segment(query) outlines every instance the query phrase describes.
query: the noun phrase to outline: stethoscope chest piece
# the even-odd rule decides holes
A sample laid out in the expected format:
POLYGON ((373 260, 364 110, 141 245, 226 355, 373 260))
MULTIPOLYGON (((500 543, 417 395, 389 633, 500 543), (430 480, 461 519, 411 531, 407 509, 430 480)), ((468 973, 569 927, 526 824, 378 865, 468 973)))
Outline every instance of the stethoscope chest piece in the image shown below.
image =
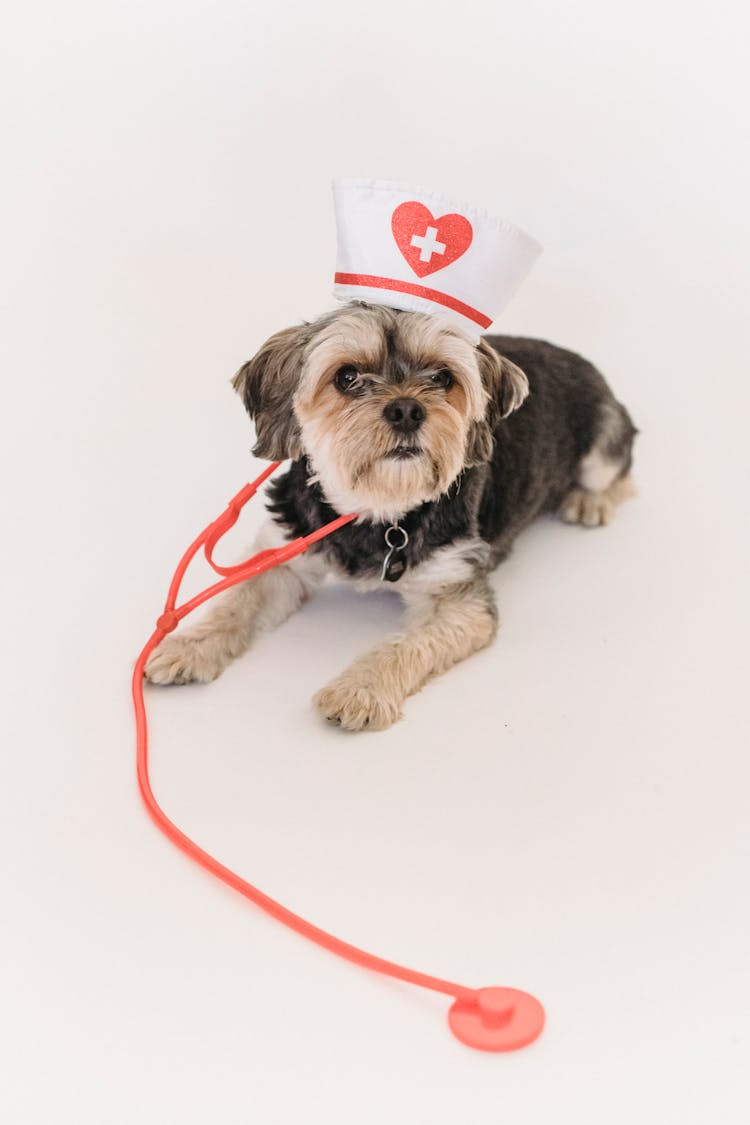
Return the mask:
POLYGON ((523 991, 505 987, 489 987, 478 990, 476 1001, 457 999, 449 1010, 448 1020, 451 1031, 461 1042, 475 1049, 496 1052, 511 1051, 527 1046, 539 1036, 544 1027, 545 1015, 542 1005, 531 995, 523 991))

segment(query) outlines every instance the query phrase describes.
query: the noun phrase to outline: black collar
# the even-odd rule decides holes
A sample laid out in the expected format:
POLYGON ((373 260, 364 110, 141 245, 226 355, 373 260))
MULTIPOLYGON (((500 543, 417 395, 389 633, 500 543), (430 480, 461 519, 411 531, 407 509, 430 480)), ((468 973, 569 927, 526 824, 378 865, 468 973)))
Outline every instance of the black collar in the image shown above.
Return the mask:
MULTIPOLYGON (((424 561, 437 549, 460 539, 477 536, 477 514, 485 471, 483 466, 465 471, 439 500, 427 502, 408 512, 397 523, 408 534, 408 541, 398 555, 399 566, 394 581, 408 568, 424 561)), ((311 473, 307 458, 292 462, 288 471, 271 482, 267 507, 276 522, 292 537, 309 534, 340 514, 327 502, 319 483, 311 481, 311 473)), ((363 521, 346 525, 318 544, 317 549, 324 552, 338 569, 351 576, 381 576, 387 552, 386 533, 393 523, 363 521)), ((401 537, 391 534, 391 542, 401 542, 401 537)))

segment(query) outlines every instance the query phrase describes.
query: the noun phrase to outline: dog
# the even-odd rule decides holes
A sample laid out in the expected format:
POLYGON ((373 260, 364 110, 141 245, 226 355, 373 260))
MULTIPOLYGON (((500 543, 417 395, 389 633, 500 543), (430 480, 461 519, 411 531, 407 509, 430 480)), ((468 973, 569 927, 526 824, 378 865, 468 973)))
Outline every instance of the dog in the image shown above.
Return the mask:
POLYGON ((259 551, 313 531, 340 514, 357 512, 359 518, 316 544, 308 553, 225 592, 205 620, 186 633, 167 636, 145 666, 147 678, 154 683, 209 682, 247 649, 255 633, 283 623, 331 572, 365 591, 389 585, 402 595, 407 615, 403 632, 360 658, 314 697, 319 714, 349 730, 383 730, 402 717, 403 702, 429 680, 493 641, 499 619, 489 572, 507 556, 518 533, 541 512, 557 512, 566 521, 593 527, 608 523, 617 505, 634 492, 630 472, 636 427, 597 369, 581 356, 541 340, 490 334, 476 344, 443 317, 356 302, 272 336, 232 379, 256 428, 255 456, 292 462, 287 471, 271 483, 267 507, 270 515, 254 546, 259 551))

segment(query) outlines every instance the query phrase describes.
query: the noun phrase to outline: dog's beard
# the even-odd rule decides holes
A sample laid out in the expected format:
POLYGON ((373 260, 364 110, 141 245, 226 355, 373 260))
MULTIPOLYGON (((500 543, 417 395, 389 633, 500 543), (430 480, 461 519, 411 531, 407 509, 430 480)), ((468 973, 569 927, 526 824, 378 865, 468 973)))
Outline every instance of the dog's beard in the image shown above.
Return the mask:
POLYGON ((463 467, 467 428, 466 421, 456 409, 446 404, 431 409, 425 422, 414 435, 397 435, 382 419, 382 406, 373 410, 355 402, 342 404, 340 396, 328 402, 329 410, 320 409, 302 421, 302 440, 316 479, 332 507, 342 512, 355 512, 374 521, 395 521, 420 504, 437 499, 446 492, 463 467))

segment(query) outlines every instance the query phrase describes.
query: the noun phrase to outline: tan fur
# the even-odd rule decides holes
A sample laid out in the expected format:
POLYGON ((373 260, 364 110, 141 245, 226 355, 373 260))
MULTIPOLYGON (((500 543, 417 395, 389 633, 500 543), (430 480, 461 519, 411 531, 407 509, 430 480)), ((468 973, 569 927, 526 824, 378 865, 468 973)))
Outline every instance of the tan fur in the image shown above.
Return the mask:
POLYGON ((431 677, 445 672, 452 666, 490 643, 496 634, 497 622, 491 594, 483 577, 472 582, 441 589, 433 595, 424 593, 412 602, 406 631, 353 663, 343 674, 317 693, 313 702, 324 717, 351 731, 384 729, 403 716, 401 709, 406 698, 420 690, 431 677))
POLYGON ((584 488, 574 488, 565 498, 559 510, 559 514, 564 521, 570 523, 579 523, 587 527, 595 527, 608 524, 613 517, 617 505, 636 494, 635 486, 630 475, 612 482, 608 487, 602 490, 591 490, 584 488))
POLYGON ((464 466, 469 426, 486 414, 488 398, 473 345, 456 330, 433 317, 421 314, 398 319, 387 308, 342 312, 314 336, 305 352, 304 368, 294 400, 294 411, 300 424, 303 444, 317 478, 334 507, 343 512, 358 511, 363 519, 396 521, 407 511, 444 493, 464 466), (385 329, 399 333, 401 344, 417 368, 449 368, 456 382, 447 392, 427 387, 410 389, 410 394, 426 405, 426 420, 419 433, 423 454, 406 462, 387 458, 399 440, 383 416, 384 406, 403 392, 388 384, 378 373, 383 366, 385 329), (334 387, 336 371, 351 363, 374 384, 374 392, 366 402, 346 398, 334 387))
POLYGON ((306 348, 302 360, 302 370, 299 377, 299 386, 295 399, 296 403, 311 406, 322 384, 330 382, 340 366, 350 363, 365 370, 377 370, 381 366, 385 352, 383 325, 389 310, 359 308, 355 310, 342 310, 327 324, 316 333, 306 348))
MULTIPOLYGON (((169 634, 150 657, 145 668, 146 677, 153 683, 163 684, 213 681, 235 659, 246 651, 257 632, 275 628, 299 608, 324 577, 324 569, 316 556, 303 556, 231 588, 217 599, 206 619, 189 629, 169 634)), ((284 540, 275 524, 268 520, 252 547, 255 552, 281 545, 284 540)))
POLYGON ((398 323, 398 336, 406 353, 413 357, 414 363, 426 367, 447 367, 452 371, 458 386, 466 397, 466 411, 470 420, 477 421, 483 418, 487 409, 488 394, 482 383, 478 365, 476 348, 456 329, 448 326, 437 318, 424 314, 416 314, 407 320, 402 318, 398 323))
MULTIPOLYGON (((407 605, 406 630, 354 663, 350 668, 316 695, 314 703, 323 716, 349 730, 383 730, 401 717, 402 703, 428 681, 491 642, 498 627, 492 592, 484 575, 473 577, 475 561, 487 554, 487 545, 478 540, 466 540, 444 548, 411 572, 400 591, 407 605)), ((319 558, 305 556, 231 589, 215 606, 208 618, 189 631, 168 635, 146 664, 146 677, 153 683, 209 682, 217 677, 230 662, 245 651, 258 631, 275 627, 301 606, 321 580, 325 571, 319 558)), ((255 543, 256 550, 279 545, 283 536, 270 520, 255 543)))

